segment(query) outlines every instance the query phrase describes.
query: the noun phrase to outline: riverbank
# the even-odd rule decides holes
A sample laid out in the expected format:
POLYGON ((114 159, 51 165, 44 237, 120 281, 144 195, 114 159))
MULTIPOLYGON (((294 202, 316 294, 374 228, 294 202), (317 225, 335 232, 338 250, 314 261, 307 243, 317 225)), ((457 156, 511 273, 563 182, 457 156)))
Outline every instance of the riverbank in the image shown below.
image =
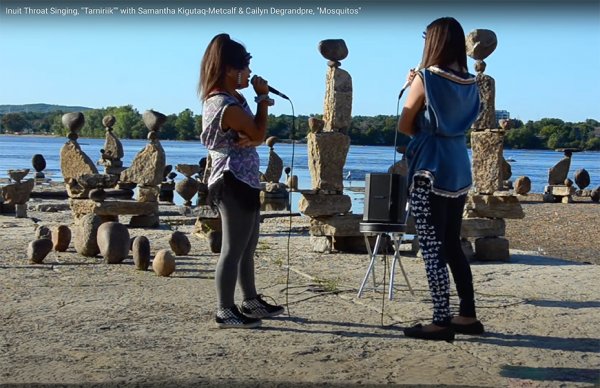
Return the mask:
MULTIPOLYGON (((585 230, 572 230, 575 235, 555 234, 577 219, 582 227, 595 217, 597 227, 600 206, 583 203, 563 204, 524 203, 525 220, 507 220, 507 231, 512 247, 530 248, 535 252, 512 249, 510 263, 476 263, 472 265, 480 319, 486 324, 487 334, 475 337, 459 335, 453 343, 419 341, 403 337, 402 328, 430 319, 431 305, 421 258, 404 255, 402 262, 414 291, 412 296, 399 270, 396 277, 394 301, 385 300, 382 291, 367 290, 360 299, 355 295, 368 264, 366 255, 344 254, 318 254, 310 251, 307 217, 292 217, 291 226, 289 218, 269 218, 264 220, 255 261, 259 291, 288 306, 289 316, 264 321, 262 328, 254 330, 215 330, 213 320, 215 298, 213 271, 218 256, 209 252, 207 241, 193 236, 189 218, 180 215, 174 206, 161 206, 161 227, 157 229, 130 229, 131 236, 146 235, 151 241, 152 252, 168 247, 168 238, 174 229, 188 234, 193 246, 189 255, 177 258, 177 271, 168 279, 135 270, 131 258, 119 265, 104 265, 101 258, 85 258, 75 253, 72 243, 67 252, 51 252, 41 266, 26 262, 26 246, 33 238, 36 225, 71 224, 71 214, 67 207, 49 213, 36 210, 34 199, 26 220, 0 214, 0 305, 0 386, 25 385, 163 386, 168 385, 243 386, 374 386, 378 385, 517 386, 589 386, 599 383, 600 348, 598 319, 600 266, 552 258, 539 251, 563 244, 579 249, 589 240, 582 262, 600 254, 585 230)), ((377 278, 382 279, 384 266, 378 263, 377 278)), ((452 310, 457 309, 456 295, 452 293, 452 310)))

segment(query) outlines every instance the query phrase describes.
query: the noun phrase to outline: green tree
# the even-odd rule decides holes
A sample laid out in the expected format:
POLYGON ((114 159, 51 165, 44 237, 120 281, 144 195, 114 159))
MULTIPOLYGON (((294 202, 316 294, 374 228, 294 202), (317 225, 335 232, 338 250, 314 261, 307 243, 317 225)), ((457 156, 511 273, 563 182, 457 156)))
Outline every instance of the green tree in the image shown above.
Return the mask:
POLYGON ((199 138, 202 132, 202 117, 201 115, 197 115, 195 116, 194 117, 194 129, 196 137, 197 138, 199 138))
POLYGON ((8 113, 3 115, 1 120, 2 126, 5 132, 10 132, 19 133, 23 131, 27 127, 28 123, 25 119, 21 113, 8 113))
POLYGON ((162 139, 175 140, 177 137, 177 129, 175 123, 177 119, 177 115, 172 114, 167 116, 167 118, 165 122, 162 126, 159 131, 159 138, 162 139))
POLYGON ((83 112, 85 119, 85 123, 80 132, 80 136, 85 137, 104 137, 105 130, 102 121, 105 115, 105 111, 101 109, 94 109, 83 112))
POLYGON ((175 121, 176 137, 177 140, 191 140, 195 139, 195 124, 194 120, 193 113, 190 109, 185 109, 184 111, 180 112, 175 121))
POLYGON ((118 107, 111 107, 107 108, 107 114, 111 114, 115 116, 116 122, 113 128, 116 136, 123 139, 132 137, 134 130, 139 134, 139 126, 143 124, 142 117, 139 112, 130 105, 118 107))

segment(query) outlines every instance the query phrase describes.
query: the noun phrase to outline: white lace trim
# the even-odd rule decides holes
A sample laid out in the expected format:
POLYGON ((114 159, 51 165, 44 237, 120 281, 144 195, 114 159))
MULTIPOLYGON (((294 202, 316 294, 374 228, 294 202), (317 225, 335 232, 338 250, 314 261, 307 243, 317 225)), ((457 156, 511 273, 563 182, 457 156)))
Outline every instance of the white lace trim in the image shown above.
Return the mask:
POLYGON ((476 82, 476 77, 462 78, 452 73, 446 71, 436 66, 431 66, 426 69, 437 75, 441 76, 450 80, 457 83, 464 84, 472 84, 476 82))
POLYGON ((426 170, 418 170, 414 175, 411 184, 409 188, 409 192, 413 190, 414 184, 414 178, 418 176, 426 178, 430 180, 432 185, 431 192, 437 195, 450 198, 457 198, 468 193, 472 185, 468 185, 468 186, 455 192, 443 190, 435 187, 434 186, 435 177, 432 173, 426 170))

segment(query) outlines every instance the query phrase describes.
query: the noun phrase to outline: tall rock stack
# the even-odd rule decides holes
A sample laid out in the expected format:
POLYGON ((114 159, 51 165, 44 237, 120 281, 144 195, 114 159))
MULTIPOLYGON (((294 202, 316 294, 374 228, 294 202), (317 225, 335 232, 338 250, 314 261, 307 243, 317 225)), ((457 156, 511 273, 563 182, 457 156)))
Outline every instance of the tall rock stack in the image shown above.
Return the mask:
POLYGON ((277 136, 271 136, 265 140, 265 144, 269 147, 269 154, 267 168, 263 175, 261 172, 260 179, 261 189, 260 194, 261 210, 274 211, 289 209, 289 195, 286 184, 280 182, 284 168, 283 161, 274 148, 278 140, 277 136))
POLYGON ((495 34, 492 30, 478 29, 469 33, 466 40, 467 54, 476 61, 477 80, 480 92, 481 104, 479 115, 473 125, 471 135, 473 188, 467 199, 461 232, 461 238, 475 241, 475 258, 479 260, 509 261, 509 243, 505 236, 505 218, 523 218, 524 214, 521 206, 516 196, 501 190, 503 186, 503 166, 505 162, 503 155, 503 143, 505 130, 498 128, 495 116, 495 80, 484 72, 486 66, 484 61, 495 49, 497 45, 497 39, 495 34))
POLYGON ((82 128, 85 123, 85 119, 83 113, 79 112, 73 112, 62 115, 62 124, 70 131, 68 135, 68 140, 61 149, 60 154, 60 161, 61 171, 66 187, 67 193, 70 198, 87 198, 89 190, 82 187, 77 181, 80 176, 86 174, 98 174, 98 171, 93 162, 88 155, 83 152, 77 141, 78 137, 78 131, 82 128))
POLYGON ((135 215, 131 218, 130 225, 136 227, 149 227, 158 226, 159 222, 158 205, 159 186, 163 179, 163 175, 166 164, 166 156, 163 148, 159 140, 158 130, 166 120, 166 116, 159 112, 149 110, 143 113, 143 120, 146 126, 149 130, 148 137, 149 143, 135 157, 132 162, 130 167, 121 172, 121 180, 124 182, 136 183, 138 186, 138 194, 137 201, 152 204, 151 211, 144 214, 135 215))
POLYGON ((114 175, 119 178, 120 174, 124 169, 122 161, 124 154, 122 145, 120 141, 113 132, 113 127, 116 121, 115 115, 108 115, 103 118, 102 122, 105 128, 106 133, 105 138, 104 148, 100 150, 101 156, 97 164, 105 166, 105 174, 114 175))
POLYGON ((324 40, 319 43, 319 51, 328 61, 323 120, 309 118, 310 132, 307 136, 308 158, 312 189, 301 191, 302 196, 299 203, 299 211, 311 218, 310 234, 314 252, 329 252, 333 249, 344 251, 353 251, 356 245, 356 240, 360 241, 358 245, 364 249, 364 241, 359 231, 360 215, 349 214, 351 207, 351 198, 343 193, 343 170, 350 145, 350 138, 347 134, 351 122, 352 100, 352 78, 348 72, 340 68, 340 61, 347 57, 349 51, 344 41, 340 39, 324 40))

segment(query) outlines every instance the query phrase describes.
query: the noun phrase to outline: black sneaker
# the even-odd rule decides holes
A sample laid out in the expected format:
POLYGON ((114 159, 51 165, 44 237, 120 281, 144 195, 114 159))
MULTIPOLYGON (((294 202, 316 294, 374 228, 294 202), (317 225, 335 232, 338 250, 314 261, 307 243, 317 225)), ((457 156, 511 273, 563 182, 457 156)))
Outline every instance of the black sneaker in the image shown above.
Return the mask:
POLYGON ((246 316, 240 312, 237 306, 235 306, 228 308, 218 308, 215 319, 216 325, 219 328, 253 328, 257 327, 261 325, 261 321, 262 320, 246 316))
POLYGON ((283 306, 276 305, 272 305, 266 302, 262 299, 262 295, 259 295, 251 299, 247 299, 243 301, 241 310, 243 314, 249 317, 256 318, 264 318, 273 317, 282 314, 285 310, 283 306))

